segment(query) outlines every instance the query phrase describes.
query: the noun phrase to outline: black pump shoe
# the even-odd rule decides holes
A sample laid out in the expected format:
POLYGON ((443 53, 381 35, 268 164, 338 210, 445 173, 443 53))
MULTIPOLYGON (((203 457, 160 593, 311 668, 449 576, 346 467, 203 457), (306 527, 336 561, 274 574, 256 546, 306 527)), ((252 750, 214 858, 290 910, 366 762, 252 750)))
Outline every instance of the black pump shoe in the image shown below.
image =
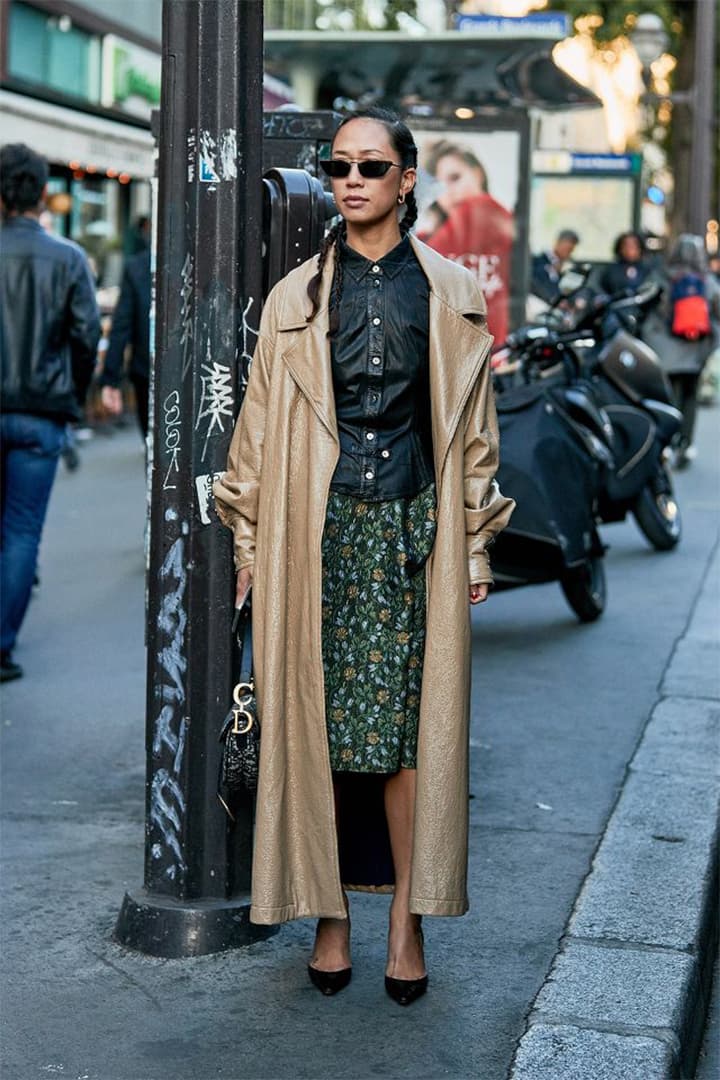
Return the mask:
MULTIPOLYGON (((408 1006, 426 993, 428 985, 428 974, 420 978, 408 980, 398 979, 385 975, 385 989, 389 996, 401 1006, 408 1006)), ((424 935, 422 926, 419 926, 417 931, 424 947, 424 935)))
POLYGON ((424 994, 428 986, 428 975, 423 976, 419 979, 409 980, 396 979, 385 975, 385 988, 389 996, 401 1006, 408 1006, 424 994))
POLYGON ((329 996, 333 995, 341 991, 349 984, 352 974, 352 967, 347 968, 336 971, 323 971, 308 964, 308 973, 311 981, 324 995, 329 996))

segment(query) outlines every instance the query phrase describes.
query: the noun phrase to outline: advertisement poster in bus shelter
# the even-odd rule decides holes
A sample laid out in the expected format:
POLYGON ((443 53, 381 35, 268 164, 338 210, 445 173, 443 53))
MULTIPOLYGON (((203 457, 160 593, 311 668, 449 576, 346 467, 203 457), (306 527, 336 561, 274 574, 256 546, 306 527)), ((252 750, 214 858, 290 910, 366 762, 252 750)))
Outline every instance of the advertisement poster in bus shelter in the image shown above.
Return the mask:
POLYGON ((479 129, 465 125, 438 127, 423 131, 415 121, 413 128, 419 152, 417 196, 419 211, 416 233, 419 238, 445 256, 468 268, 477 278, 487 300, 489 329, 498 344, 504 341, 511 328, 522 321, 528 259, 527 252, 529 169, 525 124, 520 120, 514 129, 479 129))

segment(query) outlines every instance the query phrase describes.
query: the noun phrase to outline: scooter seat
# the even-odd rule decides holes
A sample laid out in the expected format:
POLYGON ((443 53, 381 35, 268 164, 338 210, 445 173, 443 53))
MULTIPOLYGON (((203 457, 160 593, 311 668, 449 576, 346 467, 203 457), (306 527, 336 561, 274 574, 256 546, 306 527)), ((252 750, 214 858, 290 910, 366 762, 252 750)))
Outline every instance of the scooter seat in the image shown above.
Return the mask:
POLYGON ((671 405, 652 399, 642 399, 642 407, 646 409, 652 417, 658 430, 658 434, 663 445, 668 445, 680 429, 682 421, 682 415, 678 409, 671 405))

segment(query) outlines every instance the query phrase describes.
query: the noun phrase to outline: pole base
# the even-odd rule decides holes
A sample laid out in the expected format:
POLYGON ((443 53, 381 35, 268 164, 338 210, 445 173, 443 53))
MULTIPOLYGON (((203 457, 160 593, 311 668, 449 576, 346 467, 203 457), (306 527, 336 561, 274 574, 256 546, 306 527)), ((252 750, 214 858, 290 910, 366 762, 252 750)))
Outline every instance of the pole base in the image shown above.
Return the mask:
POLYGON ((118 943, 148 955, 165 958, 180 958, 204 955, 236 948, 266 938, 276 931, 277 927, 251 924, 249 920, 250 898, 246 895, 227 900, 215 899, 184 902, 140 890, 135 894, 125 894, 113 936, 118 943))

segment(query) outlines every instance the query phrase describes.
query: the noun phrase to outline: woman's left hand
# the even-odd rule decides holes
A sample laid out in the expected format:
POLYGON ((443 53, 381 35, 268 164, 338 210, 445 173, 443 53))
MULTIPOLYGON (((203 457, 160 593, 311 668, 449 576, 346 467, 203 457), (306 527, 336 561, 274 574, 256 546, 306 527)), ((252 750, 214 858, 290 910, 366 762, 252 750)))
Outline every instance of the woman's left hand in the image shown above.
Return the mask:
POLYGON ((469 590, 469 598, 472 605, 487 601, 489 587, 487 583, 481 584, 471 584, 469 590))

